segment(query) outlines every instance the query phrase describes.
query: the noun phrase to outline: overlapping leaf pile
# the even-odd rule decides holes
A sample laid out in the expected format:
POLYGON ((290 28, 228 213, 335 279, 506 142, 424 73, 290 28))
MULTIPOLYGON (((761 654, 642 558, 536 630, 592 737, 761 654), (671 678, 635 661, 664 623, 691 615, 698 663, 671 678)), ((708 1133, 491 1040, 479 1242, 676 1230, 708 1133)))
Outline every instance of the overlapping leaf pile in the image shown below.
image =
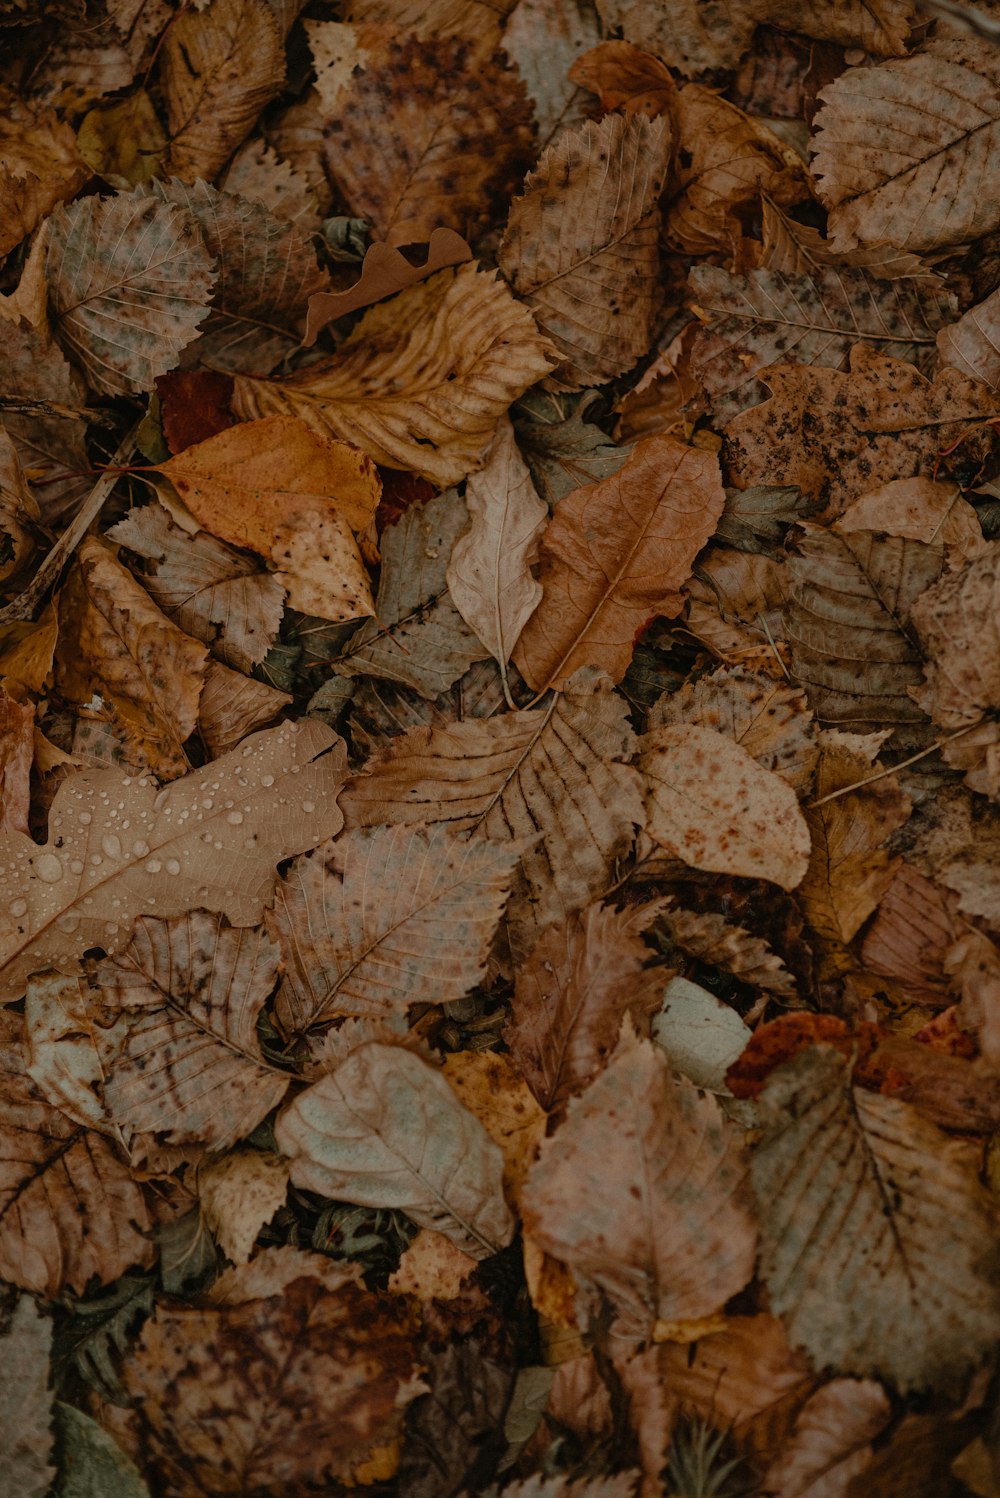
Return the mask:
POLYGON ((0 0, 0 582, 0 1023, 1 1484, 20 1498, 297 1498, 351 1493, 419 1498, 995 1497, 1000 1490, 1000 1174, 1000 49, 985 35, 896 0, 729 0, 351 0, 0 0))

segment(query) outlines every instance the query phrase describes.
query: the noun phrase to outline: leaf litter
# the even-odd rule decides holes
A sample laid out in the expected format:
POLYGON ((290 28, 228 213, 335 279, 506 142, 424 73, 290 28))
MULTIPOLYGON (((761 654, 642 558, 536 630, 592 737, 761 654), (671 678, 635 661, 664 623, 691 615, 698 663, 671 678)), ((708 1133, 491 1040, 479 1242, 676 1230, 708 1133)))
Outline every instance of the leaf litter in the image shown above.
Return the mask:
POLYGON ((3 1480, 29 1498, 479 1498, 995 1497, 1000 1490, 1000 638, 997 628, 1000 343, 995 20, 971 5, 687 0, 193 0, 0 0, 0 988, 0 1340, 10 1375, 0 1409, 3 1480))

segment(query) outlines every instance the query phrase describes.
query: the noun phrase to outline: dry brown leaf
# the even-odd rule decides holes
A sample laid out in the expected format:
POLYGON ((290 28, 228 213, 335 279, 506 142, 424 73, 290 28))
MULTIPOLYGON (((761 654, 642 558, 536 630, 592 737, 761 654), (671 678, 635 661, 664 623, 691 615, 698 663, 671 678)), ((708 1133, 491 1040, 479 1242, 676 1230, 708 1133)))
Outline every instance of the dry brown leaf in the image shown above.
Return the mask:
POLYGON ((1000 1326, 997 1290, 982 1263, 983 1243, 993 1238, 990 1206, 960 1144, 948 1138, 905 1103, 851 1087, 846 1060, 830 1046, 811 1047, 773 1073, 760 1100, 766 1129, 751 1161, 761 1234, 760 1272, 775 1311, 785 1320, 792 1342, 805 1347, 816 1365, 864 1376, 877 1373, 901 1389, 945 1386, 979 1360, 1000 1326))
POLYGON ((668 971, 662 968, 643 969, 654 953, 640 936, 659 912, 657 905, 619 911, 595 903, 567 921, 549 927, 516 973, 515 993, 503 1036, 537 1102, 548 1112, 562 1112, 569 1097, 582 1092, 603 1067, 617 1044, 623 1017, 628 1012, 641 1028, 659 1005, 668 971))
POLYGON ((510 1056, 490 1051, 462 1051, 445 1057, 443 1074, 462 1105, 475 1115, 501 1151, 504 1160, 503 1185, 508 1200, 519 1210, 524 1183, 546 1130, 546 1118, 510 1056))
MULTIPOLYGON (((534 159, 531 109, 522 83, 505 65, 503 53, 477 57, 478 46, 453 34, 421 38, 404 34, 375 35, 374 28, 362 28, 348 49, 355 53, 326 125, 326 162, 328 173, 353 213, 369 222, 374 236, 391 247, 427 242, 438 224, 476 239, 504 208, 534 159)), ((310 26, 311 46, 325 29, 340 23, 323 21, 310 26)))
POLYGON ((981 916, 993 931, 1000 931, 1000 819, 989 804, 973 800, 968 791, 948 789, 938 792, 922 810, 921 820, 916 829, 913 845, 906 854, 922 874, 956 893, 960 910, 967 916, 981 916))
POLYGON ((506 668, 524 626, 542 598, 542 588, 530 570, 537 560, 538 544, 548 518, 548 508, 539 498, 517 446, 510 420, 505 418, 500 423, 484 469, 467 481, 466 502, 473 525, 453 545, 447 572, 449 594, 456 608, 497 662, 506 682, 506 668))
POLYGON ((199 708, 198 729, 214 759, 234 749, 250 734, 273 723, 293 701, 290 695, 279 691, 254 678, 232 670, 218 662, 210 660, 207 665, 199 708))
POLYGON ((545 150, 565 129, 579 126, 589 115, 591 102, 585 90, 577 86, 569 77, 575 58, 600 40, 599 20, 590 0, 518 0, 505 26, 502 41, 503 49, 514 64, 525 85, 534 110, 539 151, 545 150))
POLYGON ((401 1208, 418 1224, 440 1230, 476 1259, 491 1256, 510 1241, 515 1226, 502 1192, 503 1154, 473 1114, 460 1105, 441 1073, 402 1047, 370 1043, 359 1047, 335 1070, 287 1104, 274 1123, 278 1149, 292 1161, 291 1182, 325 1196, 366 1205, 401 1208))
POLYGON ((317 433, 295 415, 276 415, 235 425, 173 457, 160 466, 200 525, 231 544, 248 548, 270 559, 293 608, 337 622, 367 616, 374 612, 368 575, 352 532, 362 531, 371 523, 381 494, 381 484, 372 461, 352 446, 317 433))
POLYGON ((453 1299, 461 1294, 464 1283, 475 1270, 477 1261, 459 1248, 442 1233, 422 1227, 401 1256, 399 1268, 389 1279, 387 1287, 390 1294, 412 1295, 421 1301, 453 1299))
POLYGON ((840 724, 858 731, 922 724, 923 716, 910 689, 921 682, 922 655, 910 613, 917 601, 942 573, 943 551, 921 542, 862 530, 844 534, 803 523, 790 567, 792 584, 785 625, 796 679, 804 684, 812 708, 821 722, 840 724))
POLYGON ((517 852, 509 843, 460 840, 442 824, 432 828, 398 826, 348 832, 297 863, 278 886, 267 926, 281 945, 285 973, 275 1006, 276 1017, 286 1033, 298 1033, 347 1013, 386 1018, 416 1002, 441 1003, 458 1001, 480 979, 509 887, 517 852))
POLYGON ((910 694, 943 728, 956 729, 974 724, 1000 706, 1000 642, 997 613, 1000 588, 997 574, 1000 546, 993 542, 984 555, 967 563, 960 571, 948 573, 921 595, 912 606, 911 619, 924 653, 924 683, 911 688, 910 694))
POLYGON ((619 762, 631 754, 635 738, 626 724, 625 705, 601 674, 588 670, 580 673, 546 708, 514 712, 489 720, 467 720, 450 727, 411 730, 380 753, 342 791, 341 804, 348 827, 444 820, 498 841, 529 842, 507 916, 521 938, 534 945, 535 930, 564 918, 591 902, 609 886, 611 862, 627 853, 642 812, 636 771, 619 762))
POLYGON ((716 655, 734 665, 744 662, 750 670, 760 665, 766 672, 774 665, 776 642, 783 642, 784 628, 782 611, 787 600, 789 582, 788 567, 761 553, 750 553, 714 543, 699 558, 696 572, 685 586, 687 606, 684 618, 687 629, 716 655))
POLYGON ((131 1010, 127 1038, 111 1066, 104 1093, 113 1117, 132 1130, 158 1132, 170 1143, 201 1143, 222 1150, 249 1134, 285 1094, 290 1077, 263 1062, 255 1025, 277 975, 280 954, 261 927, 236 929, 206 910, 194 910, 168 921, 141 916, 127 945, 113 958, 98 965, 97 976, 108 1008, 131 1010))
POLYGON ((43 1094, 46 1101, 86 1128, 94 1129, 121 1143, 123 1139, 103 1100, 103 1084, 108 1064, 122 1044, 127 1026, 124 1016, 112 1023, 110 1017, 98 1013, 99 997, 84 980, 51 971, 29 978, 25 1000, 25 1070, 43 1094))
POLYGON ((187 9, 166 28, 160 60, 160 81, 165 101, 170 138, 168 171, 190 183, 202 178, 210 182, 241 143, 263 107, 278 95, 285 81, 285 61, 281 35, 269 0, 210 0, 204 9, 187 9))
POLYGON ((224 191, 261 203, 279 220, 296 228, 300 233, 307 234, 319 227, 320 199, 316 186, 261 138, 252 137, 231 157, 219 184, 224 191))
POLYGON ((771 952, 767 943, 739 925, 733 925, 721 914, 670 908, 661 919, 675 945, 703 964, 730 973, 748 986, 784 996, 794 995, 796 988, 795 979, 778 956, 771 952))
POLYGON ((50 285, 50 308, 58 338, 69 354, 80 364, 92 388, 103 394, 145 393, 151 389, 155 377, 171 368, 206 316, 214 279, 213 263, 195 226, 181 208, 158 202, 141 188, 106 199, 91 197, 57 209, 50 218, 47 241, 47 269, 50 285))
POLYGON ((965 243, 1000 226, 1000 171, 997 164, 997 142, 1000 137, 1000 107, 997 103, 998 60, 990 47, 973 55, 965 45, 940 38, 914 55, 874 67, 851 69, 822 91, 823 106, 817 116, 813 166, 819 197, 828 210, 831 243, 837 250, 883 241, 917 252, 965 243), (947 110, 940 109, 942 96, 950 100, 947 110))
POLYGON ((377 1296, 349 1283, 331 1293, 307 1268, 311 1256, 295 1253, 303 1268, 284 1288, 262 1286, 258 1297, 212 1307, 161 1301, 126 1363, 126 1378, 154 1468, 171 1491, 181 1494, 272 1491, 339 1478, 349 1481, 374 1447, 398 1435, 405 1406, 425 1387, 418 1377, 412 1313, 400 1298, 377 1296))
POLYGON ((917 256, 884 243, 862 246, 850 251, 835 251, 816 229, 796 221, 786 214, 765 194, 762 198, 762 240, 759 260, 763 267, 774 271, 810 274, 832 267, 863 269, 881 281, 892 281, 903 278, 920 278, 929 286, 943 288, 944 282, 917 256))
POLYGON ((480 465, 498 420, 511 402, 551 368, 550 345, 538 332, 529 312, 489 273, 465 265, 456 271, 443 271, 368 311, 334 358, 278 383, 236 377, 234 408, 244 420, 279 413, 296 413, 315 432, 354 443, 381 464, 405 468, 442 486, 459 481, 480 465))
POLYGON ((255 734, 236 751, 166 787, 113 770, 86 771, 68 776, 60 785, 49 811, 49 843, 41 846, 19 833, 7 832, 0 842, 8 873, 0 886, 0 996, 19 999, 29 975, 52 965, 64 972, 78 972, 81 953, 94 945, 112 953, 124 943, 137 916, 154 910, 161 917, 180 915, 196 906, 224 912, 235 926, 257 924, 273 894, 276 862, 315 845, 338 830, 343 819, 335 801, 346 767, 343 743, 324 725, 309 718, 255 734))
POLYGON ((970 308, 952 324, 941 329, 937 336, 938 349, 942 363, 984 383, 994 392, 1000 390, 1000 293, 994 291, 985 300, 970 308))
POLYGON ((87 179, 89 167, 79 152, 74 128, 50 111, 35 112, 11 96, 0 98, 0 254, 5 255, 38 226, 57 204, 74 196, 87 179))
POLYGON ((997 401, 981 384, 947 369, 931 384, 912 367, 858 344, 852 349, 850 373, 777 364, 768 373, 766 382, 773 394, 770 400, 738 416, 727 425, 724 454, 729 480, 744 489, 756 484, 794 484, 826 505, 828 519, 838 515, 851 501, 875 486, 900 478, 936 475, 940 457, 962 443, 963 458, 975 453, 974 429, 997 415, 997 401))
POLYGON ((0 362, 0 396, 39 401, 38 414, 15 409, 4 411, 3 427, 13 440, 24 475, 33 481, 32 493, 47 523, 56 523, 65 512, 75 510, 93 482, 87 475, 90 464, 82 421, 42 413, 50 402, 69 407, 82 407, 85 399, 85 384, 50 337, 19 318, 12 324, 3 323, 4 360, 0 362))
POLYGON ((168 780, 176 779, 190 768, 182 744, 195 730, 207 656, 205 647, 182 632, 162 614, 102 540, 89 536, 80 547, 78 564, 70 574, 59 601, 60 636, 56 656, 56 678, 61 694, 80 707, 90 704, 96 693, 137 764, 168 780))
POLYGON ((389 26, 398 32, 413 32, 419 36, 455 35, 476 41, 484 48, 493 46, 498 38, 499 27, 513 8, 517 0, 349 0, 344 10, 351 21, 375 23, 389 26))
POLYGON ((801 159, 762 123, 750 119, 744 112, 701 85, 689 84, 679 92, 675 108, 678 138, 671 199, 664 229, 669 241, 684 254, 730 255, 741 234, 740 212, 755 207, 763 191, 783 207, 809 197, 808 177, 801 159))
POLYGON ((0 686, 0 829, 24 833, 29 833, 28 820, 30 800, 30 778, 34 749, 34 705, 22 705, 13 699, 0 686))
POLYGON ((81 122, 77 137, 78 149, 89 167, 113 187, 125 191, 161 176, 168 140, 149 94, 143 87, 130 96, 91 109, 81 122))
POLYGON ((625 41, 605 41, 578 57, 569 70, 570 79, 600 97, 601 107, 607 111, 620 109, 627 114, 643 114, 650 118, 674 113, 677 100, 677 87, 670 72, 657 58, 625 41))
POLYGON ((564 388, 576 389, 603 383, 630 368, 648 348, 659 303, 658 200, 666 178, 672 146, 669 122, 609 115, 598 126, 589 122, 566 132, 542 154, 535 171, 526 178, 524 195, 514 200, 498 253, 498 265, 518 297, 530 307, 543 333, 551 338, 562 358, 553 378, 564 388))
POLYGON ((944 547, 951 567, 980 556, 988 549, 975 509, 962 496, 958 484, 923 477, 891 481, 862 495, 851 503, 835 523, 834 529, 841 534, 869 530, 918 540, 926 544, 944 547))
POLYGON ((882 1385, 872 1380, 834 1379, 810 1398, 798 1415, 788 1445, 763 1477, 761 1493, 776 1498, 834 1498, 847 1493, 848 1485, 866 1472, 872 1461, 871 1441, 885 1428, 891 1417, 890 1401, 882 1385))
POLYGON ((196 1182, 199 1202, 206 1221, 223 1252, 236 1265, 247 1264, 261 1228, 267 1225, 286 1198, 289 1175, 288 1163, 275 1155, 256 1150, 244 1149, 201 1162, 197 1168, 196 1182))
POLYGON ((626 672, 638 633, 654 616, 679 614, 683 602, 679 590, 688 577, 695 557, 712 534, 725 502, 716 455, 658 435, 637 444, 627 461, 612 477, 578 490, 561 501, 542 539, 542 599, 522 633, 513 659, 532 688, 562 687, 575 670, 585 665, 599 665, 617 682, 626 672))
POLYGON ((310 296, 307 321, 303 343, 307 348, 313 345, 319 332, 333 321, 392 296, 409 286, 420 282, 442 269, 464 263, 472 258, 472 252, 465 240, 451 228, 434 227, 429 236, 426 261, 422 266, 414 266, 399 251, 382 242, 373 243, 365 253, 360 279, 349 290, 335 293, 317 292, 310 296))
POLYGON ((745 1285, 753 1272, 755 1228, 743 1199, 744 1168, 740 1151, 712 1097, 700 1095, 690 1083, 673 1081, 664 1052, 626 1030, 611 1061, 581 1097, 571 1102, 565 1120, 543 1147, 524 1192, 524 1223, 539 1246, 569 1265, 576 1277, 600 1288, 609 1297, 625 1334, 648 1337, 658 1321, 704 1316, 716 1310, 745 1285))
POLYGON ((619 29, 628 41, 654 54, 686 76, 708 70, 734 66, 750 42, 756 22, 751 6, 744 0, 723 0, 708 13, 698 0, 681 0, 670 7, 650 4, 648 0, 598 0, 598 9, 606 32, 619 29))
POLYGON ((956 1017, 963 1028, 975 1035, 983 1060, 994 1074, 1000 1057, 1000 950, 980 930, 966 929, 943 955, 942 965, 954 990, 961 994, 956 1017))
POLYGON ((944 892, 905 861, 898 864, 879 902, 875 919, 866 933, 861 952, 862 960, 868 969, 899 984, 905 993, 920 1002, 940 1007, 947 1003, 949 988, 944 965, 945 957, 958 935, 956 922, 944 892))
POLYGON ((649 709, 646 726, 651 729, 686 723, 707 728, 730 737, 765 769, 777 772, 801 795, 809 791, 818 753, 815 726, 802 691, 761 673, 738 667, 724 667, 659 698, 649 709))
POLYGON ((246 672, 265 657, 281 622, 284 592, 278 579, 203 530, 190 535, 175 523, 161 504, 155 503, 133 511, 106 533, 108 538, 132 551, 146 563, 141 579, 149 595, 185 632, 204 642, 222 662, 246 672))
POLYGON ((681 722, 649 732, 642 741, 639 765, 644 778, 649 832, 660 845, 695 868, 767 880, 789 890, 801 883, 808 865, 810 848, 809 832, 793 790, 781 776, 764 769, 735 741, 712 729, 681 722))
POLYGON ((54 1437, 51 1429, 53 1392, 50 1388, 50 1355, 52 1340, 52 1321, 41 1314, 33 1300, 26 1295, 18 1297, 11 1310, 8 1306, 0 1339, 4 1364, 17 1374, 6 1382, 0 1410, 4 1431, 2 1455, 5 1479, 20 1498, 46 1498, 57 1475, 57 1469, 52 1464, 54 1437))

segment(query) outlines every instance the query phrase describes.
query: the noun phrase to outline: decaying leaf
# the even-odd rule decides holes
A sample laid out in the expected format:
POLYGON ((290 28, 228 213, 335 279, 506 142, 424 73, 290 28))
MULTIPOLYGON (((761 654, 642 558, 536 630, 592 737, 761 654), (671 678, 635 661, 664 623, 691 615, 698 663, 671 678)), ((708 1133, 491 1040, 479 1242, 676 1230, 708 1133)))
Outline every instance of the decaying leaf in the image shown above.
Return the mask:
POLYGON ((974 724, 986 714, 1000 707, 1000 667, 997 631, 997 565, 1000 548, 994 543, 982 557, 971 561, 958 572, 947 573, 935 586, 928 587, 913 605, 911 617, 923 651, 925 683, 913 687, 910 694, 942 727, 954 729, 974 724))
POLYGON ((898 865, 879 902, 875 918, 866 933, 862 950, 863 961, 871 971, 894 980, 907 992, 922 1002, 940 1006, 947 1002, 948 987, 944 965, 946 954, 957 937, 956 923, 949 909, 945 892, 904 861, 898 865))
POLYGON ((288 1163, 277 1156, 254 1150, 243 1150, 202 1162, 198 1167, 197 1188, 202 1211, 223 1252, 237 1265, 248 1263, 254 1243, 260 1231, 273 1217, 286 1198, 289 1173, 288 1163))
POLYGON ((766 943, 741 926, 730 924, 724 916, 709 912, 702 913, 672 908, 661 918, 676 946, 705 964, 729 973, 751 987, 782 995, 792 995, 795 990, 795 980, 778 956, 769 949, 766 943))
POLYGON ((0 236, 0 253, 5 255, 36 227, 57 204, 72 197, 86 180, 87 168, 71 126, 50 111, 36 112, 13 100, 4 99, 6 107, 0 114, 0 212, 4 221, 0 236))
POLYGON ((764 1477, 762 1492, 777 1498, 804 1498, 821 1492, 848 1491, 847 1485, 861 1478, 873 1460, 870 1443, 889 1422, 891 1411, 889 1399, 881 1384, 869 1379, 834 1379, 812 1396, 799 1414, 788 1446, 764 1477))
POLYGON ((292 1161, 292 1182, 330 1197, 341 1197, 362 1204, 400 1207, 418 1223, 443 1232, 476 1259, 491 1255, 511 1239, 514 1224, 502 1193, 502 1154, 473 1115, 460 1105, 440 1072, 401 1047, 371 1043, 355 1049, 339 1067, 288 1104, 276 1120, 275 1135, 280 1150, 292 1161))
POLYGON ((976 1363, 995 1337, 1000 1314, 993 1277, 983 1262, 983 1244, 992 1238, 987 1201, 960 1148, 906 1104, 850 1086, 849 1066, 835 1050, 822 1046, 808 1049, 774 1073, 761 1098, 767 1130, 750 1164, 761 1229, 760 1271, 775 1310, 785 1320, 792 1342, 805 1347, 816 1365, 865 1376, 877 1373, 901 1389, 947 1385, 976 1363))
POLYGON ((921 477, 892 481, 859 497, 851 503, 834 524, 840 534, 868 530, 920 541, 928 545, 943 546, 950 566, 981 556, 987 549, 978 517, 973 507, 962 497, 958 484, 921 477))
POLYGON ((311 346, 321 330, 331 322, 352 312, 367 307, 427 278, 439 270, 463 263, 472 258, 472 252, 464 239, 453 230, 439 226, 433 228, 429 236, 426 262, 421 266, 413 266, 400 252, 381 241, 372 244, 366 252, 359 282, 347 291, 335 293, 319 291, 310 296, 304 345, 311 346))

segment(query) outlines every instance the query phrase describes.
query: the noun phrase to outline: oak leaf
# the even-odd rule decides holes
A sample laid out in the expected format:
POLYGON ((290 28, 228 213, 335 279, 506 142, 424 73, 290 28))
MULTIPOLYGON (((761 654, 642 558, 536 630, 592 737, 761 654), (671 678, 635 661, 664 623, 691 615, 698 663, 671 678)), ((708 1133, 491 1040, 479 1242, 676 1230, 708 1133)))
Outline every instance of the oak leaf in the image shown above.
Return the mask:
POLYGON ((49 1385, 49 1361, 52 1338, 52 1321, 41 1314, 31 1297, 24 1295, 18 1297, 9 1315, 5 1315, 0 1341, 4 1363, 15 1376, 6 1381, 0 1404, 2 1455, 6 1481, 21 1498, 46 1498, 57 1472, 52 1463, 54 1440, 51 1427, 53 1395, 49 1385))
POLYGON ((47 244, 50 307, 57 336, 68 353, 80 364, 91 386, 99 393, 115 395, 149 391, 155 377, 171 368, 206 316, 214 279, 213 263, 195 225, 182 209, 158 202, 141 188, 106 199, 91 196, 55 210, 49 222, 47 244))
POLYGON ((1000 1319, 996 1288, 982 1261, 983 1243, 992 1241, 990 1206, 960 1147, 905 1103, 852 1087, 846 1061, 829 1046, 810 1047, 773 1073, 760 1099, 766 1128, 750 1164, 761 1232, 760 1271, 774 1309, 785 1320, 792 1342, 805 1348, 816 1365, 862 1376, 878 1374, 903 1390, 947 1385, 971 1366, 995 1337, 1000 1319))
POLYGON ((571 1102, 564 1122, 542 1147, 524 1192, 524 1224, 541 1247, 570 1266, 575 1276, 600 1288, 610 1299, 625 1334, 647 1337, 658 1321, 709 1315, 746 1284, 753 1271, 755 1229, 743 1196, 745 1165, 713 1097, 700 1095, 690 1083, 672 1080, 667 1058, 657 1047, 625 1031, 613 1058, 581 1097, 571 1102))
POLYGON ((235 425, 160 464, 198 523, 230 544, 248 548, 270 559, 292 607, 336 622, 370 615, 373 611, 369 578, 352 532, 364 530, 373 519, 382 488, 372 461, 352 446, 316 432, 295 415, 276 415, 235 425))
POLYGON ((508 843, 460 840, 441 823, 432 828, 398 826, 348 832, 298 862, 278 886, 267 926, 281 946, 285 972, 274 1011, 286 1033, 300 1032, 344 1014, 388 1016, 415 1003, 456 1002, 482 977, 490 944, 504 904, 518 850, 508 843))
POLYGON ((303 343, 306 348, 312 346, 321 330, 333 321, 383 300, 445 268, 464 263, 472 258, 472 252, 465 240, 452 229, 434 226, 429 237, 426 262, 421 266, 412 265, 400 252, 380 241, 373 244, 366 250, 359 281, 348 290, 334 293, 319 291, 310 296, 306 328, 303 343))
POLYGON ((59 600, 60 638, 56 654, 56 680, 63 697, 79 705, 89 704, 96 692, 138 765, 151 769, 163 780, 173 780, 190 768, 182 745, 195 730, 208 650, 166 618, 102 540, 89 536, 80 547, 78 563, 71 573, 59 600))
POLYGON ((455 271, 445 270, 368 311, 334 358, 282 381, 269 382, 236 377, 234 407, 244 420, 279 413, 297 414, 314 432, 355 443, 379 463, 407 469, 442 486, 459 481, 480 465, 499 417, 516 397, 551 368, 550 345, 539 333, 530 315, 491 274, 466 265, 455 271))
POLYGON ((553 377, 562 388, 578 389, 605 382, 631 367, 648 346, 659 301, 658 199, 665 183, 672 137, 668 121, 609 115, 598 126, 589 122, 566 132, 543 153, 534 172, 526 178, 524 195, 514 200, 498 253, 498 265, 517 296, 530 307, 543 333, 551 338, 562 358, 553 377))
POLYGON ((644 967, 653 954, 641 936, 658 912, 656 906, 620 911, 596 903, 565 921, 549 927, 517 971, 511 1013, 503 1029, 507 1045, 538 1102, 547 1112, 561 1112, 570 1096, 584 1091, 615 1049, 624 1015, 628 1012, 640 1027, 658 1007, 664 987, 665 969, 644 967))
POLYGON ((870 68, 848 70, 822 92, 822 108, 817 116, 813 166, 818 195, 829 212, 830 241, 837 250, 882 241, 917 252, 965 243, 1000 226, 996 143, 1000 136, 1000 110, 996 98, 998 73, 994 53, 987 48, 972 56, 963 44, 940 38, 914 55, 870 68), (952 102, 943 114, 938 104, 944 95, 952 102))
POLYGON ((577 668, 595 664, 619 681, 629 665, 637 634, 656 615, 677 615, 682 607, 680 589, 722 512, 724 498, 716 455, 680 444, 668 436, 655 436, 638 443, 623 466, 608 479, 575 491, 561 502, 542 539, 542 600, 523 630, 514 655, 515 664, 532 688, 562 687, 577 668))
POLYGON ((648 733, 642 741, 639 764, 644 780, 649 832, 658 843, 693 867, 740 876, 762 878, 790 890, 802 882, 809 861, 810 835, 793 790, 780 776, 761 767, 740 744, 710 728, 680 722, 648 733))
POLYGON ((28 975, 50 966, 71 974, 79 970, 80 954, 93 945, 113 953, 127 939, 136 916, 154 910, 159 917, 180 915, 197 905, 225 913, 233 924, 244 926, 258 923, 272 895, 277 861, 313 846, 339 829, 342 819, 335 800, 345 769, 344 748, 337 736, 314 719, 255 733, 238 749, 160 790, 154 782, 109 770, 79 772, 63 779, 49 812, 50 841, 42 847, 21 833, 7 833, 0 842, 8 869, 0 895, 0 994, 10 1000, 21 996, 28 975))
POLYGON ((142 576, 144 587, 159 607, 187 633, 204 642, 222 662, 246 672, 264 658, 277 633, 282 617, 284 590, 276 577, 204 530, 191 535, 176 523, 160 503, 135 509, 106 533, 108 539, 125 547, 146 563, 142 576))
POLYGON ((107 1104, 117 1120, 131 1129, 161 1133, 170 1143, 201 1142, 221 1150, 249 1134, 286 1092, 289 1076, 266 1065, 260 1053, 255 1024, 278 975, 279 952, 261 928, 234 928, 209 911, 194 910, 168 921, 140 916, 127 945, 95 971, 108 1009, 130 1011, 128 1033, 104 1086, 107 1104))
POLYGON ((206 8, 186 10, 165 30, 160 62, 160 81, 166 106, 170 140, 168 171, 187 181, 212 180, 248 132, 263 107, 278 95, 286 79, 282 38, 269 0, 210 0, 206 8))
POLYGON ((401 1047, 371 1043, 354 1050, 340 1066, 285 1106, 274 1123, 277 1146, 291 1161, 291 1180, 297 1185, 330 1197, 364 1205, 400 1207, 418 1224, 440 1230, 476 1259, 493 1255, 511 1239, 515 1227, 501 1188, 503 1156, 476 1118, 459 1103, 440 1072, 401 1047))

